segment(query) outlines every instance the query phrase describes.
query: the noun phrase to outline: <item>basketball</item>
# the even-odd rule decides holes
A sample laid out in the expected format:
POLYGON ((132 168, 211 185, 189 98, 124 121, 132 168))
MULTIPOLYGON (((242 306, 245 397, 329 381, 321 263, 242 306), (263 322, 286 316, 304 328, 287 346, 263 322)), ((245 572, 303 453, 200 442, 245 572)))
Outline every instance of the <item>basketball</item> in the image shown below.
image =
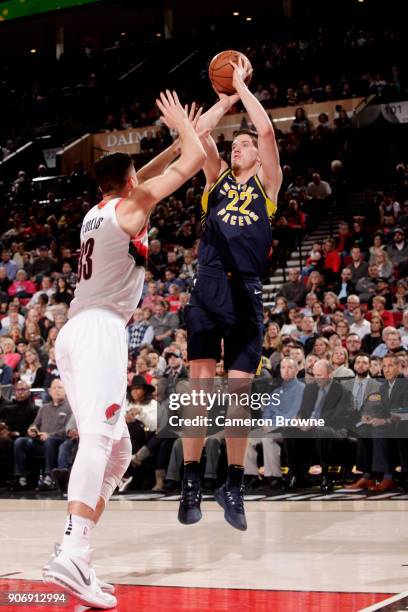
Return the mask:
MULTIPOLYGON (((236 92, 235 91, 232 82, 234 68, 231 66, 230 62, 238 63, 239 55, 246 59, 248 59, 241 52, 232 50, 226 50, 216 55, 211 61, 209 67, 209 76, 214 90, 218 93, 224 93, 230 95, 236 92)), ((249 74, 245 80, 246 84, 248 85, 251 79, 252 74, 249 74)))

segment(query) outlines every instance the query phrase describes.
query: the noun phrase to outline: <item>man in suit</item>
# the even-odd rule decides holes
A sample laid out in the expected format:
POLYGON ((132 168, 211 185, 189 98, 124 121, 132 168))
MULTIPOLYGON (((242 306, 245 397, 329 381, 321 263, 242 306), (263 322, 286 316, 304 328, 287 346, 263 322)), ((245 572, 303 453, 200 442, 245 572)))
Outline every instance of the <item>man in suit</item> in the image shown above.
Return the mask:
POLYGON ((408 461, 407 442, 406 438, 395 439, 399 431, 404 434, 405 424, 395 426, 391 414, 393 410, 408 406, 407 387, 404 379, 399 377, 400 373, 399 357, 389 352, 382 360, 382 365, 384 380, 377 391, 368 395, 361 409, 361 420, 356 426, 359 435, 357 458, 357 468, 363 472, 363 476, 348 488, 352 490, 369 488, 373 492, 385 492, 393 489, 397 486, 393 478, 393 451, 396 443, 400 454, 402 472, 406 475, 408 470, 408 461), (383 474, 380 482, 376 484, 374 478, 375 473, 383 474))
POLYGON ((359 419, 361 415, 361 410, 369 395, 372 393, 378 392, 380 385, 379 381, 370 377, 369 371, 370 369, 370 356, 366 353, 361 352, 356 355, 354 363, 354 371, 356 375, 354 379, 348 380, 343 383, 343 387, 351 392, 354 398, 357 418, 359 419))
POLYGON ((346 389, 332 377, 334 368, 327 360, 322 359, 317 361, 313 367, 314 382, 306 385, 300 409, 297 418, 308 419, 324 419, 324 426, 318 427, 308 426, 304 427, 286 428, 284 432, 284 442, 290 474, 289 487, 294 490, 305 477, 315 454, 317 456, 322 469, 321 491, 325 493, 333 489, 329 476, 328 471, 332 454, 333 439, 344 439, 347 435, 349 429, 355 421, 355 410, 354 401, 351 391, 346 389))

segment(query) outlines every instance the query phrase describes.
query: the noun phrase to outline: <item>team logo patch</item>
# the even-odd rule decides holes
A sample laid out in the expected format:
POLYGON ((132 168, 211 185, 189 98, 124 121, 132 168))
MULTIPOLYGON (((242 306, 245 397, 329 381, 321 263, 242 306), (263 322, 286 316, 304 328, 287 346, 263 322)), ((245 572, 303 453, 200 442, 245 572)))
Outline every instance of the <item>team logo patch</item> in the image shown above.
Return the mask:
POLYGON ((368 400, 371 401, 379 401, 383 398, 381 398, 381 394, 376 393, 372 393, 368 396, 368 400))
POLYGON ((106 418, 105 422, 111 425, 115 425, 118 420, 120 414, 120 410, 121 406, 119 404, 113 403, 115 404, 112 404, 106 409, 105 414, 106 418))

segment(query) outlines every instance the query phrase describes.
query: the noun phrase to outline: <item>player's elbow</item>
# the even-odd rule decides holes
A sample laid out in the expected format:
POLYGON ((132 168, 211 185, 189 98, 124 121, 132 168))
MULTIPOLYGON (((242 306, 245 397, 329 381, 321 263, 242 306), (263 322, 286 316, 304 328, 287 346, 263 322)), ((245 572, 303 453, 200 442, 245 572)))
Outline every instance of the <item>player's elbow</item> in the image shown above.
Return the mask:
POLYGON ((258 136, 258 138, 261 138, 268 139, 266 138, 275 139, 275 136, 273 126, 268 122, 263 126, 259 129, 257 130, 258 136))

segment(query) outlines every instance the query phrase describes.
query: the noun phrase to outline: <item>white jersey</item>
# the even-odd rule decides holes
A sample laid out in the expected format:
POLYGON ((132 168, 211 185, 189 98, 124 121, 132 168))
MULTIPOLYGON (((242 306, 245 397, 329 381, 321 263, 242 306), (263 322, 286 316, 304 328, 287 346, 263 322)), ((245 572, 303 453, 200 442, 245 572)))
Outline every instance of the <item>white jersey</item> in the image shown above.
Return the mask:
POLYGON ((116 209, 120 204, 121 198, 114 198, 108 201, 103 201, 91 209, 84 218, 81 229, 81 247, 78 265, 78 280, 74 297, 70 305, 69 318, 86 309, 95 307, 107 309, 117 314, 127 323, 133 314, 140 300, 144 283, 148 246, 147 227, 137 236, 131 238, 119 225, 116 214, 116 209))

